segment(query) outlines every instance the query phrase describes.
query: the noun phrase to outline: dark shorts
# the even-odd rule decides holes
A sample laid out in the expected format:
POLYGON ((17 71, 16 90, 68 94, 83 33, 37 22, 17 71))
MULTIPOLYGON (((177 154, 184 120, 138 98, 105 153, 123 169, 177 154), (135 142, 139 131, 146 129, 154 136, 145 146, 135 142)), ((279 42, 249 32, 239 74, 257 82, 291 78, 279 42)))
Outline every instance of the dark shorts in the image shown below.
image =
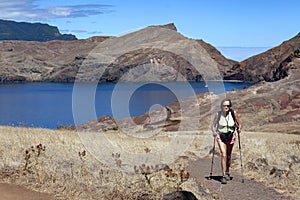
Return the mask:
POLYGON ((234 133, 219 133, 218 135, 217 133, 216 139, 217 141, 221 141, 226 144, 234 144, 234 143, 236 139, 236 137, 234 133))

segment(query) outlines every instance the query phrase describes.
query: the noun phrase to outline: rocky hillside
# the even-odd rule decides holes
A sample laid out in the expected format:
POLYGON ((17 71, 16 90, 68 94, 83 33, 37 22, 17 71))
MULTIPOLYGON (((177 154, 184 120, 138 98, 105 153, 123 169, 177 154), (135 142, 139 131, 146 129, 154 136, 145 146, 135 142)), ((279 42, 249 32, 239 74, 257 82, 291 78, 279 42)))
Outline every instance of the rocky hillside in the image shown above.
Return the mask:
MULTIPOLYGON (((162 81, 173 81, 188 80, 192 81, 203 80, 203 75, 207 76, 206 79, 211 78, 219 78, 223 75, 231 74, 231 67, 238 63, 225 58, 217 49, 201 40, 195 40, 185 37, 176 31, 174 24, 169 24, 162 26, 151 26, 141 30, 119 37, 95 37, 84 40, 68 41, 33 42, 15 41, 0 41, 0 65, 2 69, 0 72, 1 82, 28 81, 43 81, 66 82, 73 82, 78 71, 80 68, 79 77, 84 81, 93 81, 98 80, 103 81, 117 81, 125 74, 133 69, 141 69, 150 79, 155 77, 150 74, 155 74, 156 78, 162 81), (105 68, 100 77, 95 71, 100 71, 105 68), (161 70, 155 71, 155 67, 161 70), (81 77, 83 73, 85 77, 81 77)), ((131 75, 124 81, 135 80, 135 76, 131 75)))
POLYGON ((83 55, 87 54, 96 46, 98 42, 106 39, 108 37, 101 37, 97 38, 92 38, 88 40, 64 41, 55 40, 55 41, 44 42, 22 41, 0 41, 0 64, 1 70, 0 72, 1 82, 7 82, 40 81, 45 81, 50 80, 50 77, 57 77, 57 79, 52 78, 53 81, 68 82, 72 82, 76 74, 76 71, 68 73, 68 68, 77 67, 82 63, 83 55))
POLYGON ((0 40, 13 40, 34 41, 41 41, 41 42, 53 40, 74 40, 78 39, 74 35, 70 34, 61 34, 58 29, 57 27, 48 25, 49 24, 35 23, 19 22, 4 20, 0 20, 0 40))

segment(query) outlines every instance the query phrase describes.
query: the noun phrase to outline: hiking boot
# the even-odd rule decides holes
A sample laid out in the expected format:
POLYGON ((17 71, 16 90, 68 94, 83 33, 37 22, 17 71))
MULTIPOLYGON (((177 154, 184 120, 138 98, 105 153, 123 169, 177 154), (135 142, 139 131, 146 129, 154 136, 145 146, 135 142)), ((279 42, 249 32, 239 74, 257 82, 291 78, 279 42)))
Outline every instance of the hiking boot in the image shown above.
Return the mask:
POLYGON ((225 176, 227 181, 231 180, 230 173, 228 172, 226 172, 226 176, 225 176))
POLYGON ((225 176, 224 175, 221 179, 221 183, 223 184, 227 184, 227 181, 225 176))

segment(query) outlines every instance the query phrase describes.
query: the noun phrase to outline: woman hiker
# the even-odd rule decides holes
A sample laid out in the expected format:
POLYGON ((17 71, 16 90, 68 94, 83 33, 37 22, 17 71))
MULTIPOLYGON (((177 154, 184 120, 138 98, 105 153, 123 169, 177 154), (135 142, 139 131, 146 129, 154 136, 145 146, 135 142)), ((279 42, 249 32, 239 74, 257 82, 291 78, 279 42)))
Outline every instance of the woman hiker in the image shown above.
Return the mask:
POLYGON ((230 176, 229 171, 231 160, 231 155, 234 143, 236 139, 235 132, 236 128, 239 135, 241 132, 242 125, 239 119, 238 115, 236 111, 232 110, 232 104, 230 99, 225 99, 220 103, 221 110, 215 115, 212 127, 212 131, 215 138, 216 137, 217 142, 221 152, 221 164, 222 172, 223 178, 222 176, 221 182, 222 184, 226 184, 229 179, 230 181, 230 176))

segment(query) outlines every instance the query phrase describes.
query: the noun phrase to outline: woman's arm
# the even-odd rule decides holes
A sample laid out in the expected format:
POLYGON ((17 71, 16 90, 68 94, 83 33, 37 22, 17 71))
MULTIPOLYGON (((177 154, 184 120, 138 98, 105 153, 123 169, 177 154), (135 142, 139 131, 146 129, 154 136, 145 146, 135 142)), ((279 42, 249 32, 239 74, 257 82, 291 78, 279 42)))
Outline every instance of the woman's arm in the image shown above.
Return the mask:
POLYGON ((237 123, 238 123, 238 127, 237 132, 240 133, 242 128, 243 127, 238 115, 236 111, 234 111, 235 118, 237 123))
POLYGON ((217 114, 215 114, 211 129, 213 133, 214 136, 218 135, 217 134, 216 126, 217 122, 218 118, 217 120, 218 116, 218 112, 217 114))

